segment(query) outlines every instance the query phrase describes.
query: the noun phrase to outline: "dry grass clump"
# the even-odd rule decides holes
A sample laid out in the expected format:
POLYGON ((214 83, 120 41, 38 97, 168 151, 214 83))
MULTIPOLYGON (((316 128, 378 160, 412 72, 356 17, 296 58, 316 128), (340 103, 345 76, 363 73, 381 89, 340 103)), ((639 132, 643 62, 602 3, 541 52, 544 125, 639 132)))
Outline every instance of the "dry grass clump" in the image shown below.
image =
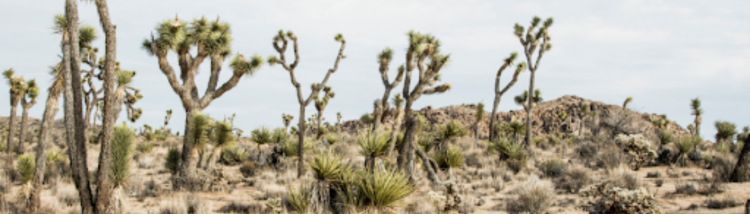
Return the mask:
POLYGON ((597 154, 594 159, 597 167, 602 168, 609 170, 617 168, 621 165, 623 161, 626 157, 619 149, 615 147, 616 148, 609 148, 597 154))
POLYGON ((555 180, 555 185, 557 189, 562 189, 568 192, 573 193, 578 193, 579 190, 590 183, 591 179, 591 171, 585 168, 579 167, 575 167, 568 170, 566 170, 564 174, 559 178, 555 180))
POLYGON ((722 196, 724 197, 720 197, 710 198, 705 201, 706 207, 710 209, 723 209, 738 206, 742 203, 738 203, 735 199, 730 196, 722 196))
POLYGON ((556 195, 555 193, 554 186, 550 181, 540 180, 533 175, 527 182, 521 185, 518 189, 514 190, 516 196, 508 202, 507 209, 508 213, 518 213, 527 212, 533 214, 537 214, 544 213, 554 203, 556 195))
POLYGON ((259 203, 260 202, 245 203, 235 200, 233 200, 219 209, 219 212, 226 213, 249 214, 262 213, 263 208, 263 204, 259 203))
POLYGON ((736 159, 729 155, 724 156, 715 156, 714 160, 711 162, 711 166, 713 173, 713 178, 718 181, 725 182, 729 182, 732 173, 736 163, 736 159))
POLYGON ((609 171, 610 181, 612 185, 621 188, 632 190, 638 189, 642 186, 642 182, 632 170, 627 167, 619 167, 609 171))
POLYGON ((198 196, 190 194, 182 196, 178 196, 170 200, 168 204, 162 205, 159 209, 159 214, 210 214, 212 213, 209 208, 210 206, 198 196))
POLYGON ((690 183, 678 183, 675 187, 675 194, 679 194, 688 195, 696 194, 698 191, 698 190, 694 184, 690 183))
POLYGON ((563 176, 566 172, 566 163, 559 159, 549 159, 542 162, 541 163, 538 168, 542 171, 545 177, 556 178, 563 176))
POLYGON ((610 182, 603 182, 598 184, 594 187, 583 192, 583 196, 591 198, 582 207, 583 209, 591 214, 627 213, 643 213, 662 214, 660 207, 656 203, 654 196, 643 188, 639 188, 635 190, 628 190, 610 184, 610 182))
POLYGON ((60 203, 66 206, 75 206, 80 204, 80 201, 78 193, 74 186, 68 185, 61 185, 56 188, 56 197, 60 203))

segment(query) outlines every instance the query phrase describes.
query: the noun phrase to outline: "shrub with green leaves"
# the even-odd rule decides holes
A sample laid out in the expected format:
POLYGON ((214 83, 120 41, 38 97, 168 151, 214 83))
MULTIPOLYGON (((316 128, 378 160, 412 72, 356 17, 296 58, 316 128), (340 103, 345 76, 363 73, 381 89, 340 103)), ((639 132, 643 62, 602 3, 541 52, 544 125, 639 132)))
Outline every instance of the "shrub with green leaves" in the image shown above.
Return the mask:
POLYGON ((432 158, 434 159, 441 168, 456 168, 460 167, 463 163, 465 158, 460 148, 455 146, 450 146, 450 147, 441 151, 437 151, 432 154, 432 158))
POLYGON ((312 186, 302 184, 297 188, 290 186, 288 188, 288 192, 287 196, 288 202, 292 209, 296 211, 300 214, 307 214, 310 207, 310 202, 312 198, 312 186))
POLYGON ((173 175, 175 175, 179 170, 179 165, 181 157, 181 153, 178 149, 174 148, 170 148, 167 153, 165 164, 165 168, 173 175))
POLYGON ((149 141, 145 141, 140 143, 136 146, 136 150, 140 151, 142 153, 150 153, 153 149, 154 145, 150 142, 149 141))
POLYGON ((192 118, 190 124, 189 133, 185 136, 188 137, 188 142, 195 148, 204 148, 207 144, 209 140, 209 136, 208 135, 210 130, 213 123, 212 119, 206 115, 199 113, 195 113, 192 118))
MULTIPOLYGON (((281 143, 282 152, 283 152, 285 156, 289 157, 298 156, 298 139, 296 138, 289 138, 281 143)), ((307 153, 313 149, 313 140, 311 139, 305 139, 303 145, 304 153, 307 153)))
POLYGON ((342 137, 334 133, 329 133, 324 136, 326 141, 329 145, 333 145, 337 143, 342 140, 342 137))
POLYGON ((20 175, 21 181, 24 183, 30 182, 33 177, 35 169, 35 162, 34 155, 28 154, 24 154, 26 155, 21 155, 18 157, 17 170, 16 168, 17 171, 20 175))
POLYGON ((549 159, 544 161, 539 165, 539 169, 544 173, 544 176, 553 178, 557 178, 564 175, 566 171, 566 163, 559 159, 549 159))
POLYGON ((360 154, 366 157, 366 160, 370 163, 366 163, 367 166, 374 167, 375 159, 381 157, 385 155, 389 147, 390 133, 386 132, 372 133, 367 132, 363 132, 357 136, 356 140, 360 147, 360 154))
POLYGON ((130 176, 130 160, 132 159, 133 149, 133 145, 135 138, 135 132, 128 127, 124 122, 122 125, 114 127, 110 150, 111 155, 110 176, 115 188, 121 186, 130 176))
POLYGON ((717 130, 717 134, 715 135, 716 141, 716 143, 721 143, 728 140, 731 140, 736 133, 737 135, 736 129, 736 125, 733 123, 726 121, 716 121, 715 123, 715 127, 717 130))
POLYGON ((342 156, 335 154, 329 150, 325 150, 316 153, 312 158, 309 164, 315 178, 320 181, 333 181, 338 179, 346 166, 342 161, 342 156))
POLYGON ((677 162, 683 166, 687 166, 688 155, 690 151, 691 151, 698 145, 703 141, 700 137, 701 136, 692 135, 689 135, 678 138, 674 143, 675 147, 677 148, 679 152, 679 156, 677 160, 677 162))
POLYGON ((673 136, 671 132, 662 130, 659 130, 658 135, 659 140, 661 145, 666 145, 672 142, 673 140, 673 136))
POLYGON ((384 210, 392 208, 396 206, 405 198, 415 191, 414 185, 409 182, 409 176, 395 169, 384 169, 378 168, 372 173, 368 173, 359 184, 360 190, 362 193, 368 200, 371 205, 380 210, 384 210))
POLYGON ((430 152, 435 146, 437 141, 434 134, 429 133, 423 133, 418 137, 417 144, 418 148, 424 151, 425 152, 430 152))
POLYGON ((443 125, 438 126, 438 129, 435 135, 436 140, 442 143, 445 143, 450 141, 457 137, 461 137, 467 135, 468 133, 464 126, 459 123, 455 120, 451 120, 451 121, 443 125))
POLYGON ((284 128, 278 128, 274 129, 271 135, 271 143, 280 144, 289 138, 289 136, 284 128))
POLYGON ((273 141, 271 132, 268 128, 264 127, 260 127, 262 128, 252 130, 251 134, 252 134, 251 138, 253 142, 254 142, 259 145, 258 146, 269 143, 273 141))
POLYGON ((235 164, 240 163, 248 159, 249 155, 250 155, 248 149, 243 146, 240 146, 235 143, 230 143, 222 146, 221 158, 222 162, 228 165, 232 165, 235 164))

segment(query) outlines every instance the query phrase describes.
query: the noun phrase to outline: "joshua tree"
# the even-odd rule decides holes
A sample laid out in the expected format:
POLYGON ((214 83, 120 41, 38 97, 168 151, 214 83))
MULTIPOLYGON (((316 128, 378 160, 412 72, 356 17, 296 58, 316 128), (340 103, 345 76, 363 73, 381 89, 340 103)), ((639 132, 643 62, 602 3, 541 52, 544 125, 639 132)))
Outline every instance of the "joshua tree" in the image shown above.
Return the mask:
MULTIPOLYGON (((516 52, 512 52, 508 58, 504 59, 504 63, 499 69, 496 75, 494 91, 495 95, 493 106, 492 114, 491 114, 489 127, 495 127, 495 123, 497 111, 502 95, 505 93, 517 82, 519 74, 526 69, 526 63, 522 62, 518 64, 513 76, 512 80, 500 91, 500 78, 505 69, 513 64, 518 55, 516 52)), ((490 134, 489 138, 492 142, 497 134, 492 129, 489 134, 490 134)))
MULTIPOLYGON (((517 95, 514 99, 515 103, 522 106, 527 113, 529 115, 532 113, 531 109, 534 106, 538 103, 543 101, 543 98, 541 97, 541 93, 539 89, 535 89, 534 92, 533 96, 529 95, 529 91, 524 91, 521 95, 517 95)), ((527 120, 527 125, 526 130, 527 130, 526 135, 530 137, 531 128, 530 124, 532 124, 528 121, 527 120)), ((527 139, 526 141, 527 145, 531 142, 527 139)), ((528 115, 527 119, 528 120, 532 119, 528 115)))
POLYGON ((339 134, 340 134, 341 130, 342 126, 341 128, 342 123, 341 125, 342 116, 340 112, 337 112, 337 118, 336 129, 339 134))
POLYGON ((40 202, 40 198, 46 165, 45 156, 46 158, 45 148, 49 143, 55 116, 58 110, 58 101, 62 91, 62 65, 57 63, 57 66, 52 67, 53 83, 48 89, 48 97, 45 106, 45 108, 39 130, 38 137, 37 136, 38 143, 36 147, 36 168, 34 174, 33 187, 30 197, 30 202, 27 207, 29 211, 38 209, 40 202))
POLYGON ((738 143, 745 142, 745 141, 749 136, 750 138, 750 127, 748 126, 744 126, 743 129, 742 133, 738 133, 736 137, 736 142, 738 143))
POLYGON ((293 119, 294 117, 292 115, 282 114, 282 120, 284 124, 285 127, 285 131, 288 130, 289 124, 290 126, 290 123, 293 119))
MULTIPOLYGON (((552 46, 549 42, 551 38, 548 31, 553 23, 553 19, 551 17, 544 21, 543 25, 535 33, 534 31, 541 21, 541 18, 535 16, 532 20, 530 25, 524 36, 524 27, 518 24, 514 25, 515 33, 524 48, 524 52, 530 73, 531 73, 530 82, 528 91, 535 91, 534 85, 535 81, 535 75, 541 59, 545 52, 550 50, 552 46), (532 60, 535 50, 539 50, 535 62, 532 60)), ((532 123, 531 114, 535 105, 532 99, 528 99, 527 118, 527 131, 525 140, 528 145, 532 139, 531 125, 532 123)))
POLYGON ((393 51, 389 48, 385 48, 377 57, 379 65, 379 70, 383 84, 385 88, 385 91, 382 98, 375 101, 375 107, 373 113, 374 117, 374 121, 372 129, 373 131, 377 131, 381 123, 385 118, 385 114, 389 108, 388 99, 392 90, 402 81, 404 72, 404 66, 402 65, 398 67, 398 73, 396 77, 393 82, 389 82, 388 72, 390 63, 393 55, 393 51))
POLYGON ((171 121, 172 113, 172 109, 168 109, 166 112, 166 114, 163 128, 162 129, 166 131, 168 129, 166 128, 169 123, 170 119, 171 121))
POLYGON ((523 125, 526 125, 521 121, 515 120, 517 121, 512 121, 512 122, 508 124, 508 130, 513 133, 513 139, 515 143, 519 143, 519 135, 525 134, 524 133, 528 130, 524 129, 527 128, 523 125))
POLYGON ((387 156, 391 156, 393 153, 398 140, 398 136, 400 132, 401 126, 404 116, 403 108, 402 107, 405 100, 403 98, 400 93, 392 97, 392 102, 396 109, 393 113, 394 122, 391 129, 391 137, 390 135, 388 150, 386 154, 387 156))
POLYGON ((633 98, 631 97, 627 97, 624 102, 622 108, 625 109, 626 109, 628 104, 632 102, 633 98))
POLYGON ((334 39, 342 44, 341 45, 332 69, 328 70, 323 80, 319 83, 315 83, 311 85, 311 92, 305 100, 302 94, 301 85, 297 80, 295 76, 295 70, 299 62, 299 56, 298 41, 296 35, 289 31, 285 33, 280 30, 273 40, 273 46, 280 56, 278 58, 274 56, 269 57, 268 62, 271 65, 280 64, 290 75, 292 85, 296 88, 298 102, 300 106, 298 140, 299 161, 298 168, 298 177, 303 176, 304 162, 304 156, 303 152, 304 140, 304 133, 306 129, 305 118, 305 108, 319 93, 326 86, 331 74, 337 71, 339 63, 345 56, 343 53, 346 42, 341 34, 337 34, 334 39), (293 63, 288 63, 286 57, 286 50, 290 39, 293 43, 294 57, 295 55, 293 63))
POLYGON ((580 120, 579 135, 579 136, 583 136, 583 134, 584 120, 589 117, 591 117, 597 114, 595 111, 590 111, 590 107, 588 103, 583 103, 580 107, 578 112, 578 116, 580 120))
POLYGON ((484 112, 485 114, 484 108, 484 104, 481 102, 480 101, 477 105, 476 114, 475 112, 474 136, 477 140, 479 137, 479 129, 480 124, 484 118, 484 112))
POLYGON ((209 157, 207 164, 205 164, 205 169, 212 169, 215 163, 219 157, 222 147, 234 143, 236 139, 232 132, 233 128, 230 123, 222 122, 216 122, 213 124, 212 139, 214 143, 213 150, 209 157))
POLYGON ((323 90, 325 91, 324 95, 322 99, 320 99, 317 95, 313 98, 315 102, 315 107, 317 111, 317 126, 318 134, 317 138, 320 139, 323 135, 325 133, 321 132, 322 126, 321 127, 322 121, 322 115, 330 99, 334 98, 336 94, 332 91, 330 86, 325 86, 323 90))
POLYGON ((695 135, 695 126, 693 124, 689 124, 687 127, 688 130, 691 135, 695 135))
POLYGON ((381 158, 387 155, 387 151, 389 147, 389 138, 388 133, 360 133, 357 138, 357 142, 360 146, 360 154, 365 156, 365 169, 369 170, 374 172, 375 164, 377 158, 381 158))
POLYGON ((717 130, 717 134, 715 135, 716 141, 716 143, 732 143, 730 142, 725 142, 727 141, 731 141, 734 136, 737 132, 736 131, 736 125, 733 123, 726 121, 716 121, 715 123, 715 127, 717 130))
POLYGON ((701 116, 703 112, 701 108, 701 103, 700 99, 696 97, 697 98, 692 99, 691 102, 692 115, 695 115, 694 124, 695 122, 695 133, 693 134, 700 136, 700 125, 702 121, 702 117, 701 116))
MULTIPOLYGON (((185 133, 189 133, 190 120, 195 112, 205 109, 213 100, 217 99, 237 85, 242 77, 246 75, 253 75, 260 67, 263 59, 257 55, 247 60, 242 54, 237 54, 230 64, 233 73, 230 79, 217 88, 223 62, 231 52, 230 48, 232 39, 229 25, 218 20, 210 21, 204 18, 195 19, 189 24, 176 18, 162 22, 155 29, 157 35, 143 41, 143 47, 148 53, 157 57, 160 69, 166 77, 173 90, 180 98, 186 113, 185 133), (198 68, 206 59, 210 59, 210 75, 207 88, 204 94, 200 97, 195 81, 198 68), (177 54, 180 74, 179 79, 167 57, 170 52, 177 54), (193 47, 197 49, 195 56, 190 52, 193 47)), ((188 142, 188 138, 184 138, 183 143, 182 162, 179 175, 190 177, 196 169, 196 161, 193 155, 191 144, 188 142)))
MULTIPOLYGON (((738 157, 738 159, 730 178, 730 181, 735 182, 742 182, 746 181, 747 178, 743 178, 742 174, 744 174, 739 171, 743 170, 747 170, 746 166, 748 158, 747 156, 750 155, 750 138, 746 137, 744 140, 744 144, 742 149, 738 157)), ((745 132, 747 132, 748 128, 749 127, 745 127, 745 132)))
MULTIPOLYGON (((24 97, 24 93, 26 89, 26 84, 22 76, 14 76, 15 72, 12 68, 3 72, 4 77, 6 78, 10 87, 10 99, 11 109, 9 122, 8 127, 9 129, 7 137, 6 156, 6 169, 13 169, 12 146, 13 136, 15 136, 15 120, 17 109, 18 104, 20 99, 24 97)), ((12 187, 10 179, 8 179, 6 187, 10 188, 12 187)), ((10 171, 6 170, 8 178, 10 178, 10 171)), ((9 193, 11 191, 5 190, 9 193)))
POLYGON ((31 79, 26 84, 25 92, 21 92, 25 95, 21 99, 22 115, 20 131, 18 139, 17 151, 15 152, 18 154, 22 154, 25 150, 23 144, 25 140, 27 135, 28 115, 28 110, 36 104, 36 98, 38 95, 39 89, 34 79, 31 79))
MULTIPOLYGON (((417 141, 415 130, 419 125, 412 111, 412 106, 417 99, 423 95, 429 95, 448 91, 451 87, 450 83, 432 87, 435 83, 439 73, 449 60, 449 55, 442 54, 440 50, 441 44, 437 38, 429 34, 423 34, 412 31, 408 33, 409 39, 409 47, 407 48, 404 85, 402 94, 405 100, 404 114, 404 118, 406 122, 406 128, 398 159, 398 166, 408 175, 413 175, 415 158, 415 154, 419 155, 425 163, 431 160, 424 152, 416 148, 415 143, 417 141), (412 73, 416 68, 419 74, 416 85, 411 90, 412 73)), ((434 182, 441 182, 434 171, 438 170, 430 167, 426 167, 430 178, 434 182)))

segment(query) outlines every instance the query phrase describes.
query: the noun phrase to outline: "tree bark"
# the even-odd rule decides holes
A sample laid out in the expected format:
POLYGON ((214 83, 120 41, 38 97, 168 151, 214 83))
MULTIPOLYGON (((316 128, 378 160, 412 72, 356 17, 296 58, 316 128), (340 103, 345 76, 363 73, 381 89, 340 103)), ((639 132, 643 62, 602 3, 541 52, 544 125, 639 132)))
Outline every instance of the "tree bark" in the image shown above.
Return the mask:
POLYGON ((27 213, 36 213, 40 206, 40 199, 43 180, 44 182, 44 174, 46 167, 46 155, 45 151, 49 141, 49 138, 54 128, 54 118, 58 110, 58 102, 60 95, 60 89, 54 82, 49 91, 49 93, 39 130, 38 141, 35 158, 36 167, 33 180, 33 188, 30 196, 30 200, 27 204, 27 213))
POLYGON ((398 140, 398 135, 400 132, 401 127, 404 115, 403 110, 397 107, 394 117, 394 123, 392 126, 392 130, 389 145, 388 152, 387 150, 386 156, 392 156, 394 152, 396 144, 398 140))
POLYGON ((746 138, 744 142, 744 145, 742 150, 740 153, 736 164, 730 178, 732 182, 743 182, 741 176, 740 170, 745 170, 747 162, 746 164, 748 157, 746 156, 750 155, 750 138, 746 138))
POLYGON ((298 154, 299 158, 298 163, 298 178, 301 178, 304 172, 304 131, 301 130, 306 130, 305 123, 305 109, 306 105, 303 105, 301 102, 300 107, 299 122, 298 127, 299 125, 298 138, 298 154))
POLYGON ((416 121, 417 119, 413 117, 410 107, 411 103, 407 103, 407 106, 405 114, 406 128, 403 140, 401 146, 399 150, 399 156, 397 162, 400 169, 404 170, 404 173, 408 175, 413 179, 414 163, 415 149, 413 143, 415 140, 415 129, 418 122, 416 121))
POLYGON ((21 101, 22 103, 22 109, 21 128, 19 133, 17 149, 16 153, 19 154, 23 154, 25 150, 23 144, 25 140, 27 135, 28 117, 28 110, 34 105, 31 103, 27 103, 23 97, 21 101))
POLYGON ((10 193, 12 187, 11 176, 11 169, 13 169, 13 166, 12 143, 13 136, 15 135, 15 120, 17 109, 17 102, 11 104, 11 110, 10 114, 9 125, 8 124, 9 129, 7 138, 6 155, 6 172, 7 176, 6 193, 10 193))
POLYGON ((525 141, 527 146, 531 145, 532 133, 533 132, 532 127, 532 116, 533 108, 535 107, 534 100, 532 97, 534 97, 535 92, 534 91, 535 75, 535 71, 531 71, 530 83, 529 88, 529 93, 527 113, 526 135, 525 141))
POLYGON ((194 175, 197 168, 197 161, 195 160, 196 152, 193 146, 188 139, 190 129, 190 125, 193 117, 197 111, 191 107, 186 107, 186 112, 185 133, 183 139, 182 158, 180 166, 180 177, 190 177, 194 175))

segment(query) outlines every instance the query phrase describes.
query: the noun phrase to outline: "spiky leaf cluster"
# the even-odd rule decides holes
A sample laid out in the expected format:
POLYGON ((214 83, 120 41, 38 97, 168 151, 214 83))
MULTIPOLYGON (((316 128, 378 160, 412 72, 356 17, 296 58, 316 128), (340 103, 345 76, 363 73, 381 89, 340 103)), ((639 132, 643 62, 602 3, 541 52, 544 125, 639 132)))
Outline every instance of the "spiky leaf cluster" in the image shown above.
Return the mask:
POLYGON ((292 186, 288 186, 287 198, 288 202, 292 209, 302 214, 307 213, 310 207, 310 202, 313 195, 311 186, 303 184, 296 188, 292 186))
POLYGON ((386 132, 369 133, 361 133, 357 136, 356 140, 360 147, 360 154, 364 156, 372 158, 381 157, 385 155, 388 149, 388 143, 390 139, 390 133, 386 132))
POLYGON ((329 150, 325 150, 316 153, 312 158, 310 162, 310 168, 312 169, 314 177, 319 181, 334 181, 338 179, 345 168, 345 164, 344 164, 340 155, 336 154, 329 150))
POLYGON ((438 126, 438 130, 436 134, 436 140, 443 142, 451 141, 452 140, 457 137, 461 137, 467 135, 468 133, 464 126, 459 123, 455 120, 451 120, 451 121, 443 125, 438 126))
POLYGON ((484 104, 481 102, 480 101, 477 105, 477 111, 475 115, 475 121, 477 122, 481 122, 483 120, 485 111, 484 110, 484 104))
POLYGON ((231 61, 230 66, 234 72, 252 76, 258 70, 259 70, 262 65, 264 60, 263 60, 262 56, 258 55, 254 55, 249 59, 245 59, 244 55, 239 54, 231 61))
POLYGON ((432 157, 437 163, 441 168, 458 168, 463 164, 464 160, 464 156, 462 153, 461 149, 455 146, 451 146, 447 149, 444 149, 440 151, 437 151, 432 154, 432 157))
POLYGON ((195 19, 189 24, 184 21, 180 20, 177 17, 173 20, 167 20, 159 24, 155 29, 156 33, 153 39, 148 39, 143 42, 143 46, 150 54, 165 54, 167 50, 171 50, 180 53, 189 51, 193 47, 197 47, 199 54, 228 56, 231 51, 231 44, 232 40, 229 23, 219 22, 218 19, 214 21, 209 21, 205 18, 195 19), (161 51, 164 53, 153 53, 152 46, 155 46, 157 51, 161 51))
POLYGON ((220 122, 218 121, 214 123, 212 133, 212 140, 216 146, 221 146, 233 143, 236 139, 234 134, 233 133, 233 128, 230 123, 224 122, 220 122))
POLYGON ((197 148, 203 148, 208 143, 209 137, 209 132, 211 128, 213 121, 210 117, 201 113, 195 113, 192 117, 189 130, 188 137, 188 142, 197 148))
POLYGON ((124 122, 123 124, 114 128, 111 144, 111 160, 110 177, 115 187, 121 186, 130 176, 130 160, 132 159, 133 149, 133 145, 135 138, 135 132, 128 127, 124 122))
POLYGON ((270 142, 275 144, 279 144, 288 139, 288 135, 285 130, 284 128, 275 128, 271 134, 271 140, 270 142))
POLYGON ((269 129, 265 127, 262 127, 258 129, 254 129, 251 133, 252 134, 251 139, 256 143, 260 145, 266 144, 272 142, 273 142, 272 135, 272 134, 269 129))
POLYGON ((732 139, 735 134, 737 133, 736 130, 736 125, 733 123, 726 121, 721 121, 721 120, 715 122, 715 127, 717 131, 716 137, 717 141, 721 141, 728 140, 732 139))
POLYGON ((363 195, 365 195, 371 204, 373 206, 380 209, 391 208, 399 205, 399 202, 414 192, 415 189, 413 184, 409 182, 409 178, 410 177, 395 169, 388 169, 378 168, 372 173, 368 173, 359 184, 359 188, 363 195))
POLYGON ((33 179, 35 168, 35 161, 34 156, 30 154, 25 154, 27 155, 20 155, 18 158, 16 169, 20 175, 22 183, 27 183, 31 181, 31 179, 33 179))

